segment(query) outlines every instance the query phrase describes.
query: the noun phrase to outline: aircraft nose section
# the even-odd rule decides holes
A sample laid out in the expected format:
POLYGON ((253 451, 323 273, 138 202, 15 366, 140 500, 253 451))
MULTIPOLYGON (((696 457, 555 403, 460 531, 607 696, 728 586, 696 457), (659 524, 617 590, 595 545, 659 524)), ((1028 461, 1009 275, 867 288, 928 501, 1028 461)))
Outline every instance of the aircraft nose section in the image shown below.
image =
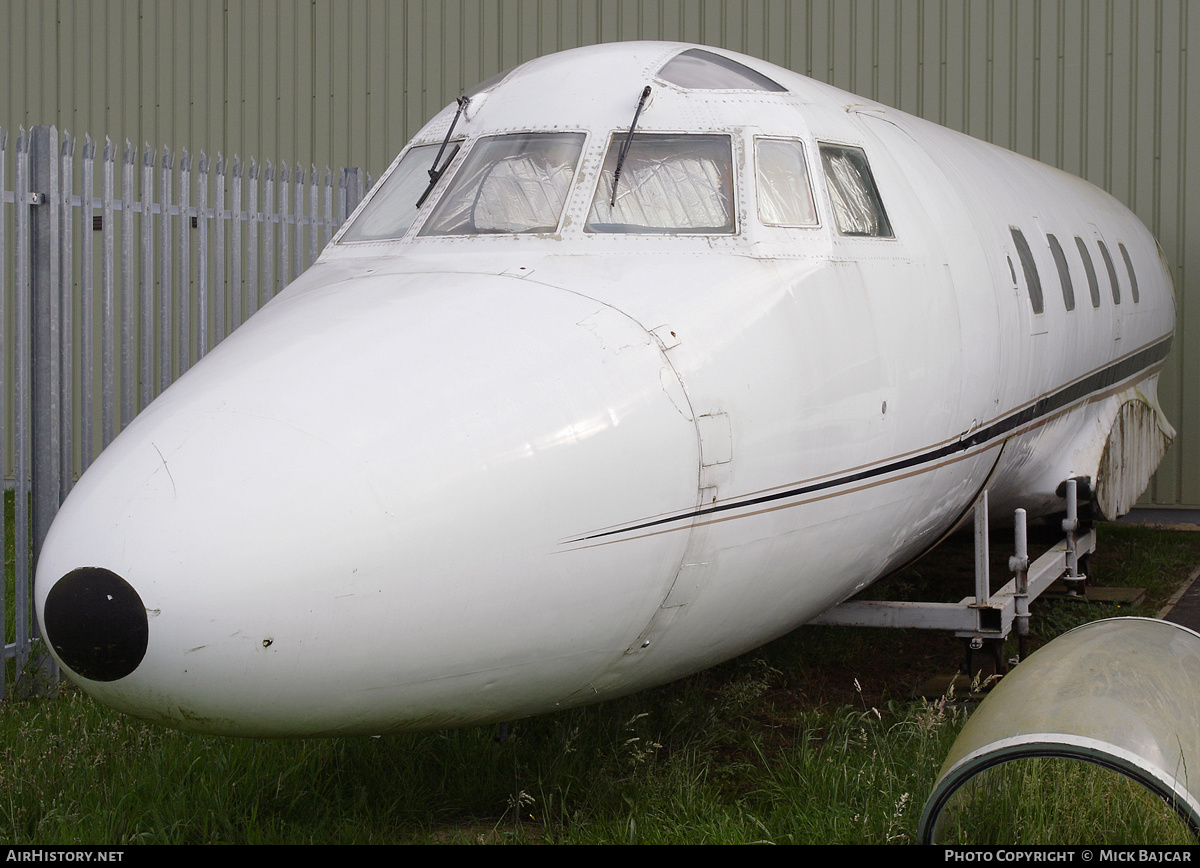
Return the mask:
POLYGON ((44 604, 43 615, 45 635, 62 663, 84 678, 101 682, 115 681, 132 673, 145 657, 148 641, 148 626, 146 610, 140 595, 128 582, 111 570, 98 567, 82 567, 64 574, 51 588, 44 604))
POLYGON ((695 507, 699 456, 696 427, 683 387, 652 334, 622 312, 562 288, 501 276, 440 273, 365 276, 322 282, 318 271, 262 309, 140 414, 89 467, 63 502, 39 553, 34 597, 49 648, 92 697, 131 715, 190 730, 233 735, 309 736, 436 728, 524 716, 573 695, 628 648, 660 605, 684 555, 688 532, 647 533, 619 545, 589 535, 695 507))

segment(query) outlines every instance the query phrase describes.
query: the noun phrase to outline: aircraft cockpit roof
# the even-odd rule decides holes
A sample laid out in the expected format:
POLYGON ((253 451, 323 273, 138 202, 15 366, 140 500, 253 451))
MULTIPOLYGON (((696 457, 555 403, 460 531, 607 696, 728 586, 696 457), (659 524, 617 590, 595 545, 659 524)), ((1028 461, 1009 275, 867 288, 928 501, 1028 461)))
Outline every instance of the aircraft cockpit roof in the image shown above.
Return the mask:
MULTIPOLYGON (((639 94, 647 84, 655 91, 646 107, 646 121, 661 129, 724 128, 745 124, 769 124, 772 116, 779 117, 778 106, 828 101, 844 102, 844 95, 830 87, 776 66, 725 50, 683 43, 647 42, 593 44, 532 60, 501 72, 464 92, 470 102, 460 122, 460 131, 559 129, 627 129, 639 94)), ((418 140, 441 140, 453 119, 457 108, 452 102, 417 135, 418 140)))

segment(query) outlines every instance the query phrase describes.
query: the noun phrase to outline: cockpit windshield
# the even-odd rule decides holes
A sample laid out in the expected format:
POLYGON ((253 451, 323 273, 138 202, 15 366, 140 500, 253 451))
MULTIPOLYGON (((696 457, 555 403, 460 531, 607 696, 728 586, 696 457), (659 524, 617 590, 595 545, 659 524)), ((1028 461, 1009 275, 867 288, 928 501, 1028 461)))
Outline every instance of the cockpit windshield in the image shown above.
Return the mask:
MULTIPOLYGON (((592 234, 731 234, 735 231, 732 144, 729 136, 721 134, 637 133, 631 138, 614 199, 613 176, 626 134, 614 132, 584 230, 592 234)), ((554 233, 558 228, 587 136, 583 133, 528 133, 482 136, 458 166, 450 166, 452 178, 417 233, 421 237, 554 233)), ((339 240, 348 242, 400 239, 410 230, 421 210, 417 204, 429 186, 428 171, 439 144, 424 144, 410 148, 339 240)), ((449 165, 461 144, 453 144, 453 151, 443 161, 449 165)))
POLYGON ((429 183, 428 170, 439 148, 438 144, 416 146, 410 149, 350 226, 341 237, 341 242, 374 241, 401 238, 412 224, 418 213, 416 203, 429 183))
POLYGON ((585 139, 584 133, 523 133, 483 137, 476 143, 418 235, 427 236, 530 233, 553 233, 557 228, 585 139))
POLYGON ((594 233, 726 234, 734 232, 732 154, 730 138, 724 135, 693 135, 636 133, 632 139, 623 165, 614 203, 613 178, 625 133, 613 135, 585 230, 594 233))

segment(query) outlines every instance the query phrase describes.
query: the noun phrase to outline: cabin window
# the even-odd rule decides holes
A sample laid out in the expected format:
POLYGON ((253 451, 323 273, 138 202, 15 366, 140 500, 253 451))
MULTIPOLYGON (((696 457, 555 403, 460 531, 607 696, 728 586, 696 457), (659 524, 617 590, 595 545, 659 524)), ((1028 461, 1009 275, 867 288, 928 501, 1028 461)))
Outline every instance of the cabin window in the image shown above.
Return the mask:
POLYGON ((863 149, 839 145, 821 144, 820 151, 836 225, 841 234, 855 236, 894 237, 863 149))
POLYGON ((1083 239, 1076 235, 1075 242, 1083 263, 1088 283, 1091 302, 1094 308, 1100 308, 1100 291, 1097 276, 1091 256, 1083 239))
POLYGON ((1132 262, 1128 252, 1124 244, 1119 242, 1118 246, 1124 261, 1131 283, 1131 293, 1134 304, 1140 301, 1138 284, 1132 262))
POLYGON ((703 49, 691 49, 681 53, 664 65, 657 76, 665 81, 686 89, 751 90, 774 92, 786 92, 786 88, 764 75, 740 63, 703 49))
POLYGON ((614 172, 627 133, 613 133, 585 230, 594 233, 726 234, 734 232, 732 146, 729 136, 636 133, 631 140, 618 178, 615 199, 613 195, 614 172))
POLYGON ((1069 271, 1069 266, 1064 252, 1059 242, 1052 233, 1047 236, 1060 279, 1064 303, 1066 310, 1071 311, 1075 309, 1075 299, 1069 271))
POLYGON ((802 142, 793 140, 761 139, 756 142, 756 159, 758 210, 760 219, 765 225, 798 227, 818 225, 818 220, 802 142))
POLYGON ((1111 257, 1107 248, 1101 239, 1098 243, 1106 268, 1110 282, 1111 290, 1114 304, 1120 304, 1121 300, 1117 273, 1111 257))
POLYGON ((1035 314, 1042 314, 1044 310, 1043 295, 1039 277, 1031 250, 1021 230, 1015 227, 1010 227, 1011 232, 1022 266, 1027 285, 1032 308, 1035 314))
POLYGON ((475 144, 419 234, 423 236, 449 235, 553 233, 557 228, 585 139, 584 133, 524 133, 484 137, 475 144))
MULTIPOLYGON (((440 147, 440 143, 413 147, 401 159, 398 165, 379 186, 362 211, 341 237, 341 242, 372 241, 395 239, 403 237, 419 213, 416 204, 430 183, 428 173, 440 147)), ((442 158, 443 162, 447 162, 460 143, 451 143, 442 158)))

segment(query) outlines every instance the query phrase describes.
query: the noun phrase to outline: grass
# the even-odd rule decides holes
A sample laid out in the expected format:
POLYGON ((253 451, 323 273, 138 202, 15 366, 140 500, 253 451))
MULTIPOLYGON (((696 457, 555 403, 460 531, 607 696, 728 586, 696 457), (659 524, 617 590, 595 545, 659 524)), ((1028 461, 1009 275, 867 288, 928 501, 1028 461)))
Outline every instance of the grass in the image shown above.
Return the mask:
MULTIPOLYGON (((804 628, 751 654, 675 683, 601 705, 514 722, 502 743, 492 727, 378 738, 297 741, 232 739, 192 735, 155 727, 110 711, 69 687, 53 699, 11 699, 0 706, 0 840, 17 843, 740 843, 910 843, 922 808, 967 711, 956 702, 913 700, 910 687, 925 675, 950 674, 961 654, 950 638, 913 632, 804 628)), ((955 815, 966 840, 1066 840, 1069 833, 1085 840, 1144 844, 1178 835, 1161 803, 1119 778, 1050 765, 1009 771, 1012 781, 985 781, 955 815), (1006 808, 1007 826, 975 825, 993 816, 1000 789, 1014 806, 1034 805, 1032 819, 1006 808), (1067 795, 1082 791, 1082 816, 1066 812, 1067 795)), ((1118 614, 1153 614, 1200 559, 1200 535, 1106 526, 1091 570, 1102 583, 1147 586, 1147 604, 1118 614)), ((898 592, 920 593, 955 580, 929 558, 895 579, 898 592)), ((1036 620, 1063 623, 1117 614, 1109 609, 1039 603, 1036 620)))
POLYGON ((156 728, 103 709, 72 689, 58 699, 9 703, 0 714, 0 835, 10 842, 207 843, 406 843, 445 842, 652 843, 907 841, 941 756, 948 749, 959 717, 951 708, 813 712, 778 710, 774 729, 763 728, 756 719, 762 696, 746 701, 757 689, 768 690, 772 676, 753 660, 730 667, 716 692, 709 676, 598 707, 517 722, 508 741, 497 744, 489 728, 375 739, 260 741, 194 736, 156 728))
POLYGON ((1102 845, 1152 842, 1156 844, 1196 845, 1196 839, 1184 821, 1161 799, 1131 779, 1115 771, 1061 758, 1032 758, 1005 763, 982 772, 951 798, 940 821, 937 838, 944 843, 999 844, 1015 841, 1036 845, 1102 845))

